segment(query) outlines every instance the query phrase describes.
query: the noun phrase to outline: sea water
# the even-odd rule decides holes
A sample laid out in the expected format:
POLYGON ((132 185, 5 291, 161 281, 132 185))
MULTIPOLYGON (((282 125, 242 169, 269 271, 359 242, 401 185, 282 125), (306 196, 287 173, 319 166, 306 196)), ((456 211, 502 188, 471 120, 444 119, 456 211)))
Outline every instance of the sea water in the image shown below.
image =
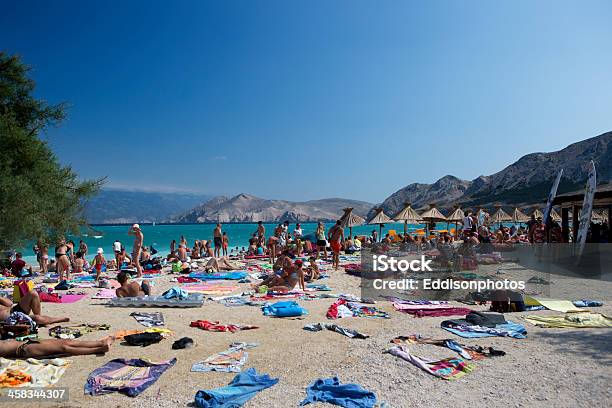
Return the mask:
MULTIPOLYGON (((144 235, 144 245, 153 247, 162 255, 166 255, 169 251, 171 240, 179 242, 181 235, 185 237, 189 246, 193 246, 194 240, 212 240, 215 224, 165 224, 161 225, 140 225, 144 235)), ((80 235, 69 235, 66 239, 74 241, 78 250, 79 241, 83 240, 88 246, 88 259, 94 256, 98 248, 102 248, 107 256, 114 257, 113 246, 114 240, 119 240, 126 249, 128 253, 131 252, 134 237, 126 235, 130 226, 126 225, 100 225, 90 227, 80 235)), ((257 223, 222 223, 222 230, 229 236, 229 250, 248 246, 248 241, 257 228, 257 223)), ((373 230, 379 231, 379 225, 360 225, 352 228, 353 235, 371 235, 373 230)), ((382 237, 390 230, 394 230, 398 233, 404 233, 404 223, 385 224, 382 230, 382 237)), ((22 250, 26 262, 35 263, 36 261, 31 244, 22 250)), ((316 232, 317 223, 301 223, 304 236, 316 232)), ((266 230, 266 236, 270 236, 277 225, 276 223, 264 223, 266 230)), ((406 229, 411 232, 424 227, 424 225, 413 225, 409 224, 406 229)), ((437 223, 437 229, 447 229, 447 223, 437 223)), ((335 223, 325 223, 327 232, 335 223)), ((49 249, 49 256, 53 257, 53 244, 49 249)), ((295 224, 290 224, 290 233, 295 228, 295 224)), ((345 228, 345 233, 348 237, 349 230, 345 228)), ((454 228, 454 224, 450 224, 450 228, 454 228)))

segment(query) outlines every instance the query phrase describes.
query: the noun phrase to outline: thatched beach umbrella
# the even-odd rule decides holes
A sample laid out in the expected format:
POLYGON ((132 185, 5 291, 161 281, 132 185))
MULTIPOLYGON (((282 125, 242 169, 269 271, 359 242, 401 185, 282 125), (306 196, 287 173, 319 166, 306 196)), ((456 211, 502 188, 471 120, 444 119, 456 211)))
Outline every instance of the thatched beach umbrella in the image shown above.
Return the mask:
POLYGON ((531 219, 517 208, 515 208, 512 215, 512 222, 520 224, 521 223, 526 223, 531 219))
POLYGON ((344 213, 340 219, 341 223, 340 226, 343 228, 349 228, 349 236, 352 236, 352 227, 354 226, 363 225, 365 222, 365 220, 359 216, 353 213, 353 208, 348 207, 343 209, 344 213))
POLYGON ((453 222, 455 223, 455 234, 459 235, 458 234, 458 223, 463 221, 465 217, 465 213, 463 212, 459 206, 456 206, 454 211, 447 217, 447 230, 448 228, 448 223, 453 222))
POLYGON ((541 218, 543 218, 543 213, 537 207, 532 213, 532 214, 536 219, 541 218))
POLYGON ((490 220, 493 223, 499 223, 501 228, 502 222, 511 221, 512 219, 513 218, 502 209, 501 205, 496 205, 497 210, 495 212, 492 216, 490 220))
MULTIPOLYGON (((442 221, 446 221, 446 217, 436 208, 434 203, 430 203, 430 209, 421 214, 421 217, 429 223, 433 223, 435 226, 435 222, 442 221)), ((427 231, 429 235, 429 225, 427 225, 427 231)))
POLYGON ((404 202, 404 208, 396 214, 393 218, 397 221, 404 221, 404 236, 407 232, 407 223, 415 224, 422 223, 423 219, 411 206, 411 202, 404 202))
POLYGON ((552 220, 552 221, 557 222, 561 222, 562 220, 559 214, 553 209, 551 209, 550 216, 552 220))
POLYGON ((379 239, 383 238, 382 237, 382 228, 384 224, 394 222, 393 219, 392 219, 385 214, 382 208, 376 208, 375 210, 376 212, 374 216, 368 223, 370 225, 378 224, 380 230, 379 235, 379 239))

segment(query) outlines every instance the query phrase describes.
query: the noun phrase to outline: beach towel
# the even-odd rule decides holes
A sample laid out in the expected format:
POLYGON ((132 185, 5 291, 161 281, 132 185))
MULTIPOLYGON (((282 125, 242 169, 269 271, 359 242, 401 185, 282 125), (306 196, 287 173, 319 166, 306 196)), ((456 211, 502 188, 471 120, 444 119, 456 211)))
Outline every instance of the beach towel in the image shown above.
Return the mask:
POLYGON ((159 328, 151 328, 143 330, 121 330, 117 332, 112 335, 117 339, 122 339, 129 335, 144 333, 159 333, 165 338, 173 335, 173 333, 170 329, 159 328))
POLYGON ((70 303, 74 303, 79 301, 87 296, 87 294, 65 294, 61 296, 61 303, 66 303, 66 304, 70 303))
POLYGON ((283 301, 281 302, 277 302, 273 304, 265 304, 262 308, 263 313, 265 316, 286 317, 295 317, 305 315, 309 313, 303 308, 295 301, 283 301))
POLYGON ((564 300, 548 299, 546 298, 532 297, 528 295, 524 295, 524 302, 526 306, 543 306, 548 309, 560 312, 565 313, 569 311, 576 311, 580 310, 570 301, 564 300))
POLYGON ((201 307, 203 304, 203 294, 193 293, 188 295, 188 297, 184 299, 172 298, 174 299, 167 299, 162 296, 125 297, 117 297, 110 300, 107 305, 119 307, 201 307))
POLYGON ((24 381, 16 383, 13 387, 22 387, 26 386, 37 387, 49 387, 57 383, 64 373, 66 369, 73 361, 58 358, 54 359, 35 359, 31 358, 24 360, 11 360, 0 357, 0 376, 10 371, 17 371, 29 376, 30 381, 24 381))
POLYGON ((599 307, 603 306, 603 302, 599 301, 583 299, 581 300, 573 301, 574 306, 581 308, 590 307, 599 307))
POLYGON ((306 388, 307 397, 300 402, 300 407, 311 403, 322 402, 348 408, 373 408, 377 401, 376 395, 372 392, 364 389, 360 386, 356 384, 342 384, 337 377, 323 379, 317 379, 306 388))
POLYGON ((190 273, 188 277, 203 280, 219 280, 223 279, 228 280, 240 280, 245 278, 248 276, 247 272, 242 271, 238 272, 216 273, 190 273))
POLYGON ((60 326, 56 326, 48 329, 49 336, 61 339, 75 339, 80 337, 86 334, 99 331, 105 331, 110 330, 111 325, 105 324, 79 324, 81 325, 60 326))
POLYGON ((248 358, 248 354, 246 350, 257 346, 257 343, 232 343, 228 349, 214 354, 202 361, 192 365, 191 372, 209 372, 213 371, 220 372, 232 372, 237 373, 241 371, 242 367, 246 362, 248 358))
POLYGON ((612 327, 612 318, 599 313, 580 312, 573 312, 562 315, 547 316, 529 315, 524 319, 531 323, 539 327, 548 328, 603 328, 612 327))
POLYGON ((43 292, 39 292, 39 298, 41 302, 56 303, 62 303, 62 301, 60 297, 55 293, 50 293, 42 291, 43 292))
POLYGON ((401 345, 393 347, 386 352, 403 359, 434 376, 447 380, 455 380, 474 370, 475 366, 462 358, 448 358, 440 360, 436 360, 417 356, 411 354, 407 347, 401 345))
POLYGON ((414 317, 441 316, 466 315, 472 311, 471 309, 459 307, 454 307, 447 304, 410 304, 394 302, 393 307, 398 311, 409 314, 416 316, 414 317))
POLYGON ((160 312, 147 313, 145 312, 133 312, 129 315, 133 317, 141 324, 147 327, 162 326, 165 324, 163 314, 160 312))
POLYGON ((458 343, 451 339, 434 339, 417 334, 406 336, 398 336, 391 340, 391 343, 398 345, 405 344, 425 344, 445 347, 458 353, 459 355, 467 360, 479 360, 489 357, 505 356, 506 352, 494 349, 493 347, 484 347, 476 345, 466 345, 458 343))
POLYGON ((330 306, 326 314, 327 318, 334 319, 348 317, 361 317, 384 318, 389 318, 389 315, 385 312, 376 308, 356 302, 350 302, 343 298, 340 298, 330 306))
POLYGON ((268 374, 259 375, 253 367, 249 369, 236 375, 232 381, 226 386, 210 390, 201 390, 196 393, 195 398, 195 405, 199 408, 235 408, 240 407, 259 392, 276 384, 280 380, 277 378, 271 378, 268 374))
POLYGON ((198 320, 190 322, 190 327, 195 327, 199 328, 203 330, 215 332, 231 332, 233 333, 240 330, 246 330, 257 329, 258 326, 249 325, 245 325, 227 324, 225 325, 218 322, 212 322, 205 320, 198 320))
POLYGON ((182 289, 189 293, 201 293, 207 295, 211 295, 220 296, 229 294, 239 289, 239 285, 229 285, 207 284, 202 284, 200 285, 193 284, 181 286, 181 290, 182 289))
POLYGON ((510 337, 518 339, 522 339, 526 338, 527 332, 523 325, 509 321, 504 324, 499 324, 494 327, 486 327, 475 325, 471 325, 466 322, 464 323, 458 320, 450 320, 441 322, 441 327, 446 330, 461 337, 468 338, 493 337, 495 336, 504 337, 510 337))
POLYGON ((116 297, 116 293, 114 289, 110 289, 104 288, 98 291, 93 297, 92 295, 92 299, 112 299, 116 297))
POLYGON ((164 372, 176 364, 176 358, 169 360, 158 362, 152 362, 141 359, 120 359, 112 360, 91 372, 86 382, 84 389, 86 394, 95 395, 99 395, 117 392, 133 397, 137 396, 157 381, 164 372))

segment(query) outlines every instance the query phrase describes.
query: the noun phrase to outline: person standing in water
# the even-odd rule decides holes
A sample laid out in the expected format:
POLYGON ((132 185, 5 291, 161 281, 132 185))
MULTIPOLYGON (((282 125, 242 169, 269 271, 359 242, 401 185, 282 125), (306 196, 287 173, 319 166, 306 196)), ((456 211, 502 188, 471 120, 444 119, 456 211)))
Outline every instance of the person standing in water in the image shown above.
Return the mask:
POLYGON ((128 235, 134 235, 134 241, 131 261, 135 264, 137 272, 137 277, 141 278, 142 274, 142 268, 140 264, 140 256, 144 239, 144 237, 139 225, 135 223, 128 231, 128 235))
POLYGON ((221 255, 221 250, 223 242, 222 234, 221 225, 222 224, 218 223, 215 228, 213 232, 214 250, 214 256, 216 257, 220 257, 221 255))

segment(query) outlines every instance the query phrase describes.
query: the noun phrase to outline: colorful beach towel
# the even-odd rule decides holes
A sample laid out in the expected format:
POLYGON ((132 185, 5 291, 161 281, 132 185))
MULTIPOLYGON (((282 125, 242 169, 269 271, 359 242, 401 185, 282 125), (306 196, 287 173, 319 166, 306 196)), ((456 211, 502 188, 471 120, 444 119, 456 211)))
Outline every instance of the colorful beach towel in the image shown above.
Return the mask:
POLYGON ((30 358, 26 360, 13 360, 0 358, 0 376, 8 372, 6 371, 18 371, 30 377, 30 381, 17 382, 14 387, 24 387, 28 386, 35 387, 48 387, 57 383, 64 373, 66 369, 73 361, 58 358, 54 359, 36 359, 30 358))
POLYGON ((160 312, 146 313, 148 312, 133 312, 129 315, 133 317, 141 324, 147 327, 162 326, 165 324, 163 314, 160 312))
POLYGON ((413 315, 416 317, 439 316, 450 316, 457 315, 464 316, 471 312, 471 309, 460 307, 456 307, 446 304, 410 304, 394 302, 393 307, 398 311, 413 315))
POLYGON ((78 302, 79 301, 87 296, 87 294, 65 294, 61 296, 61 303, 66 303, 66 304, 78 302))
POLYGON ((268 374, 259 375, 254 368, 250 368, 244 372, 237 374, 231 382, 226 386, 210 390, 201 390, 196 393, 195 400, 196 407, 201 408, 235 408, 240 407, 259 392, 276 384, 280 380, 277 378, 271 378, 268 374))
POLYGON ((377 400, 376 396, 373 392, 365 390, 360 386, 356 384, 342 384, 337 377, 323 379, 317 379, 306 388, 307 397, 300 402, 300 407, 311 403, 320 402, 327 403, 348 408, 373 408, 376 404, 377 400))
POLYGON ((152 362, 141 359, 115 359, 98 368, 91 372, 84 387, 85 393, 92 395, 99 395, 117 392, 133 397, 137 396, 157 381, 164 372, 176 364, 176 358, 160 362, 152 362))
POLYGON ((213 371, 222 372, 233 372, 237 373, 241 371, 242 367, 246 362, 248 358, 248 354, 246 350, 258 346, 254 343, 232 343, 228 349, 214 354, 202 361, 192 365, 191 372, 209 372, 213 371))
POLYGON ((498 324, 494 327, 486 327, 464 323, 452 320, 450 320, 441 322, 441 327, 446 330, 461 337, 468 338, 493 337, 497 336, 502 337, 510 337, 520 339, 526 338, 527 332, 523 325, 509 321, 503 324, 498 324))
POLYGON ((239 280, 243 279, 248 276, 247 272, 240 271, 240 272, 215 273, 195 273, 193 272, 189 274, 189 277, 201 280, 219 280, 223 279, 228 280, 239 280))
POLYGON ((225 324, 221 324, 217 321, 218 322, 212 322, 205 320, 199 320, 190 322, 190 327, 195 327, 199 328, 203 330, 215 332, 234 332, 242 330, 246 330, 257 329, 259 326, 247 325, 225 324))
POLYGON ((455 380, 474 370, 475 366, 462 358, 448 358, 440 360, 436 360, 423 357, 419 357, 411 354, 406 346, 395 346, 386 352, 403 359, 434 376, 447 380, 455 380))
POLYGON ((362 317, 385 318, 389 318, 389 314, 372 306, 368 306, 361 303, 348 301, 344 298, 340 298, 330 306, 326 314, 327 318, 332 319, 351 317, 362 317))

